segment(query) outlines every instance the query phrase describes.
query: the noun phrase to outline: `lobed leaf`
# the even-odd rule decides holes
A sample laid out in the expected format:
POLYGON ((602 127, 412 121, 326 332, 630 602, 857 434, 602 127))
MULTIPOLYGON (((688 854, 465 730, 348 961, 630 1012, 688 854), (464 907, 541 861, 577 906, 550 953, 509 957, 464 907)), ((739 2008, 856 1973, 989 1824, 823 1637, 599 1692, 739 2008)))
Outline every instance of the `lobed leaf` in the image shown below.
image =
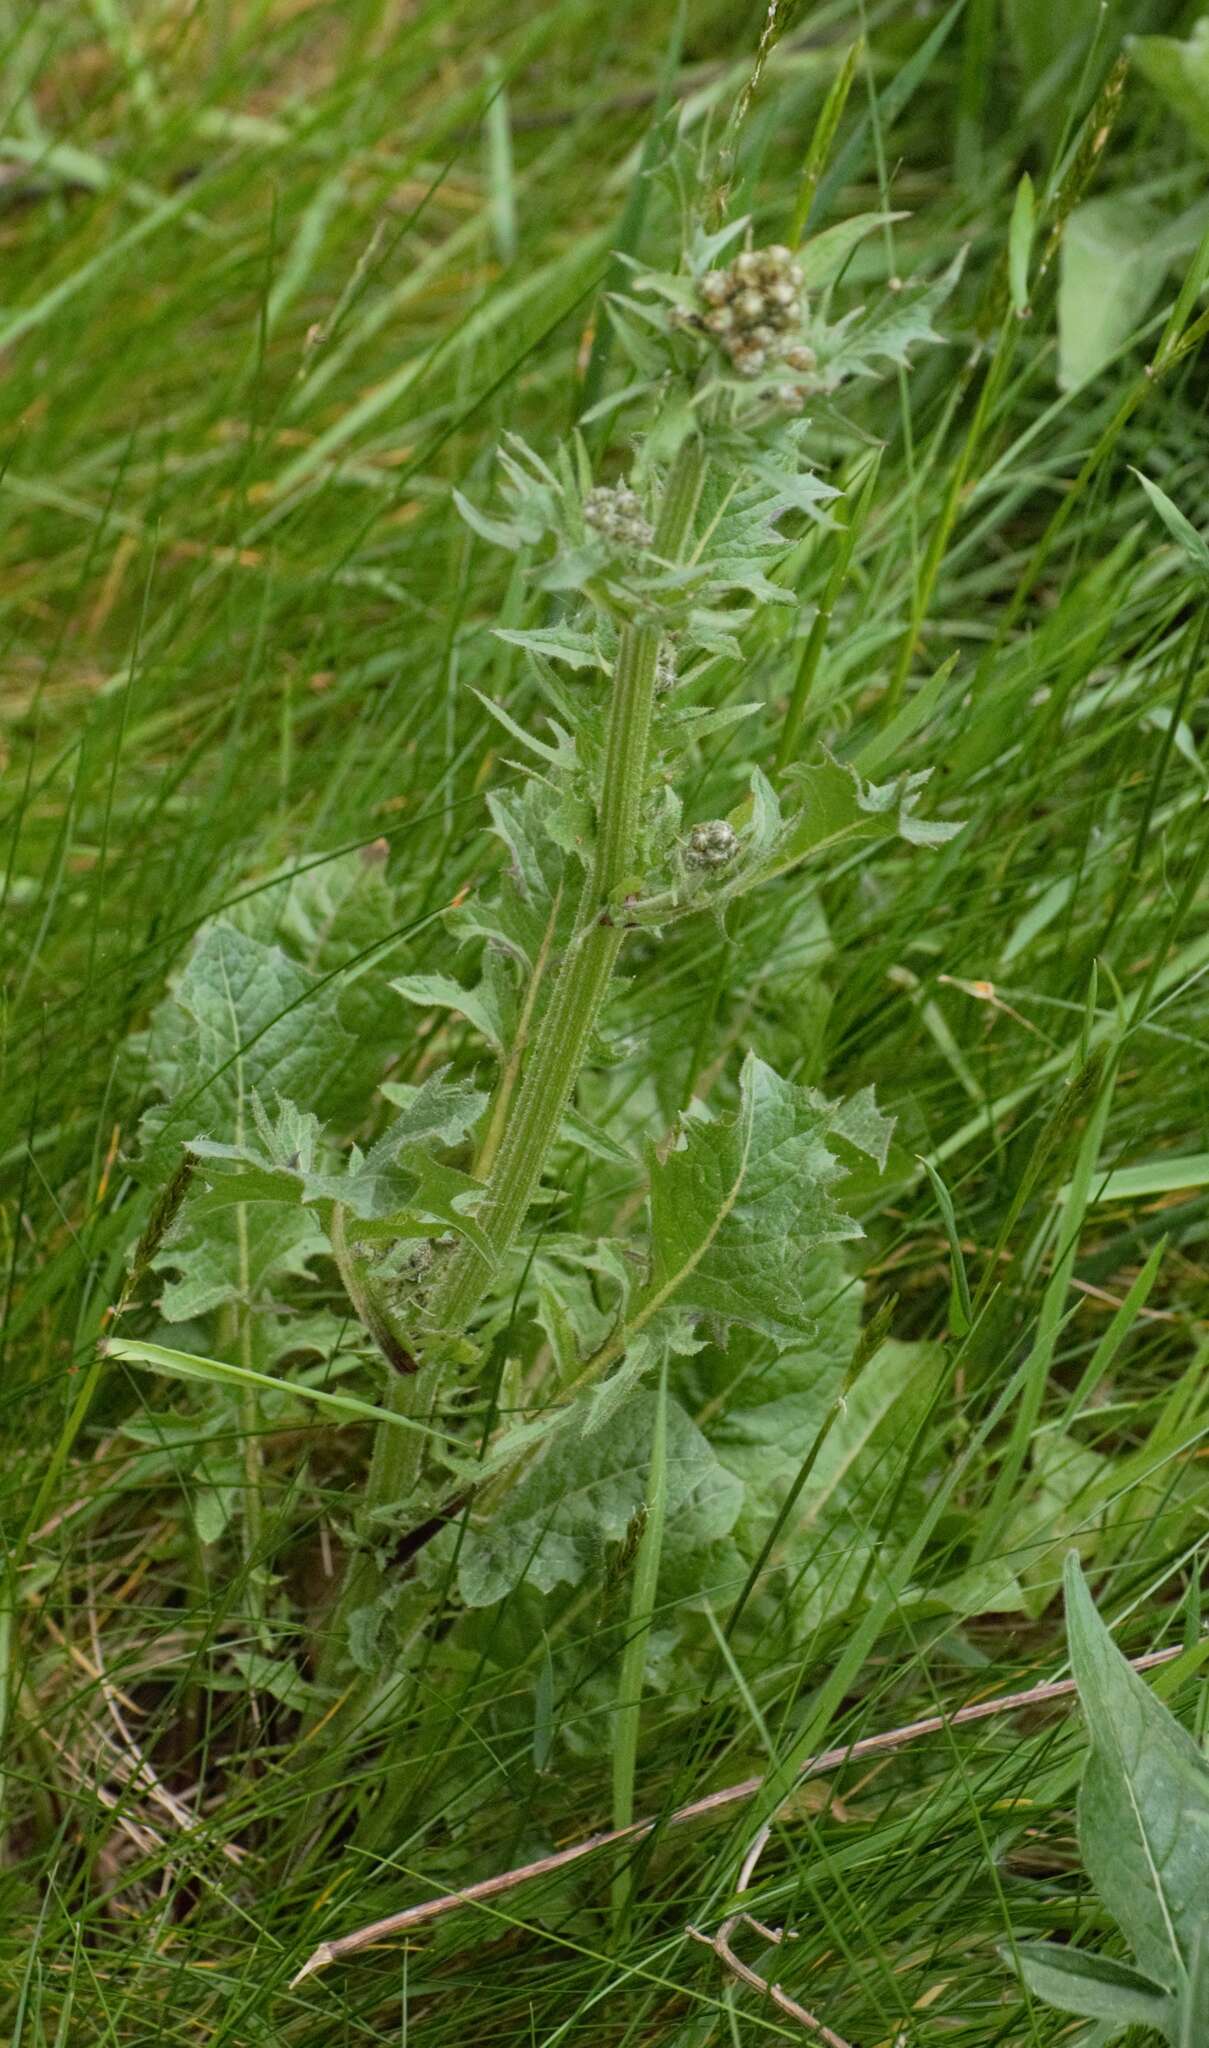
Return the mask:
POLYGON ((861 1235, 860 1228, 838 1208, 828 1191, 846 1170, 831 1145, 840 1136, 884 1167, 893 1124, 877 1112, 868 1090, 849 1105, 831 1105, 815 1091, 786 1082, 754 1054, 748 1054, 741 1076, 739 1109, 732 1117, 710 1119, 698 1105, 683 1118, 674 1147, 663 1158, 653 1148, 650 1156, 652 1260, 649 1287, 634 1316, 638 1327, 670 1300, 756 1328, 788 1342, 813 1330, 810 1254, 821 1245, 861 1235))
MULTIPOLYGON (((560 1584, 578 1584, 603 1558, 606 1545, 622 1540, 645 1496, 656 1405, 655 1395, 641 1390, 588 1437, 578 1426, 565 1426, 520 1481, 507 1492, 484 1527, 471 1524, 464 1537, 458 1569, 459 1592, 469 1606, 483 1606, 504 1598, 524 1580, 547 1592, 560 1584)), ((677 1402, 669 1401, 667 1416, 667 1482, 665 1556, 698 1551, 729 1533, 742 1503, 742 1484, 723 1467, 700 1430, 677 1402)))
POLYGON ((831 327, 816 322, 811 334, 819 357, 819 377, 824 389, 830 390, 851 377, 873 375, 879 362, 908 366, 912 346, 941 343, 945 338, 933 326, 935 316, 956 287, 966 258, 963 248, 940 276, 925 283, 911 282, 880 300, 872 310, 852 313, 831 327))

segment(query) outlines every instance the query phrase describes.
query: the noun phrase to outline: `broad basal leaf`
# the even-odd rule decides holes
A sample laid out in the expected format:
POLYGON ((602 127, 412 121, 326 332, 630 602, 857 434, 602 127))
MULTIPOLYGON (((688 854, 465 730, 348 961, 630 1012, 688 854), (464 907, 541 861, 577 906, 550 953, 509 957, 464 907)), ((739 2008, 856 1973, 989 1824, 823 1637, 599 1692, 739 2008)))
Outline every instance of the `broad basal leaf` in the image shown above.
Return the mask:
POLYGON ((255 939, 228 923, 219 921, 204 930, 170 994, 153 1015, 147 1050, 150 1075, 172 1107, 150 1111, 143 1124, 144 1137, 155 1149, 176 1145, 196 1130, 236 1141, 249 1126, 251 1095, 291 1097, 315 1106, 319 1114, 347 1064, 357 1056, 357 1043, 340 1018, 337 983, 320 983, 277 946, 255 939))
POLYGON ((650 1158, 652 1258, 649 1286, 633 1317, 639 1326, 670 1301, 751 1326, 786 1342, 812 1332, 814 1303, 809 1261, 817 1246, 861 1235, 860 1229, 835 1203, 829 1190, 846 1169, 831 1147, 839 1137, 884 1165, 892 1125, 875 1110, 870 1090, 841 1106, 783 1080, 753 1054, 748 1056, 741 1075, 739 1108, 731 1117, 711 1118, 700 1108, 684 1116, 673 1147, 663 1158, 653 1150, 650 1158))
POLYGON ((335 1013, 356 1044, 340 1067, 329 1071, 322 1103, 313 1103, 326 1118, 355 1121, 363 1114, 366 1095, 403 1036, 395 1007, 383 999, 382 980, 407 944, 407 930, 387 868, 387 847, 383 841, 287 871, 232 908, 230 921, 253 938, 279 947, 310 975, 335 988, 335 1013))
MULTIPOLYGON (((149 1072, 170 1106, 151 1108, 143 1118, 142 1135, 155 1172, 192 1137, 237 1149, 257 1142, 256 1107, 261 1095, 292 1090, 321 1105, 339 1091, 341 1075, 360 1058, 358 1042, 340 1017, 338 984, 319 982, 281 949, 221 921, 207 928, 152 1022, 147 1048, 149 1072)), ((315 1219, 285 1210, 210 1214, 203 1185, 194 1184, 154 1265, 177 1276, 164 1288, 163 1313, 172 1322, 200 1315, 230 1300, 250 1304, 270 1297, 275 1280, 308 1272, 308 1261, 324 1244, 315 1219)))
MULTIPOLYGON (((483 1606, 503 1598, 524 1579, 545 1592, 562 1583, 576 1584, 604 1558, 605 1546, 623 1539, 644 1499, 657 1397, 641 1389, 588 1438, 575 1425, 564 1427, 481 1528, 471 1524, 462 1543, 458 1589, 469 1606, 483 1606)), ((730 1532, 742 1501, 742 1486, 718 1461, 704 1436, 678 1403, 670 1402, 667 1417, 667 1497, 664 1560, 702 1550, 730 1532)))
POLYGON ((1080 1843, 1088 1872, 1110 1912, 1128 1937, 1143 1971, 1161 1985, 1174 1989, 1189 1969, 1209 1908, 1209 1766, 1199 1748, 1120 1653, 1094 1607, 1075 1556, 1066 1568, 1067 1613, 1072 1663, 1093 1746, 1081 1790, 1079 1806, 1080 1843))
POLYGON ((883 1342, 836 1406, 852 1345, 838 1368, 833 1353, 850 1320, 836 1305, 823 1313, 819 1345, 791 1348, 768 1372, 770 1401, 758 1406, 753 1390, 744 1406, 727 1413, 711 1430, 720 1459, 745 1482, 746 1496, 735 1539, 749 1564, 764 1553, 766 1537, 776 1528, 775 1544, 762 1565, 762 1584, 792 1617, 795 1634, 835 1619, 869 1584, 869 1567, 875 1557, 886 1567, 919 1512, 920 1487, 903 1485, 903 1455, 927 1409, 944 1362, 939 1344, 883 1342), (809 1474, 799 1491, 799 1475, 809 1459, 809 1474), (781 1521, 792 1487, 793 1505, 781 1521))
MULTIPOLYGON (((252 937, 278 945, 313 974, 325 975, 344 966, 358 969, 361 958, 395 934, 397 910, 386 866, 386 842, 378 842, 354 851, 312 860, 279 872, 232 907, 228 920, 252 937)), ((380 969, 382 954, 376 954, 370 976, 380 969)))
POLYGON ((289 1276, 307 1276, 310 1260, 327 1249, 326 1239, 313 1214, 281 1207, 227 1208, 220 1217, 207 1213, 203 1206, 191 1201, 152 1264, 157 1272, 174 1274, 163 1287, 159 1306, 166 1321, 174 1324, 206 1313, 229 1301, 249 1307, 266 1304, 274 1284, 289 1276))
POLYGON ((1140 2024, 1164 2032, 1171 2013, 1171 2000, 1163 1990, 1126 1965, 1105 1957, 1053 1943, 1019 1943, 1014 1951, 1002 1949, 1005 1961, 1017 1960, 1027 1985, 1043 2000, 1065 2012, 1112 2023, 1121 2028, 1140 2024))
POLYGON ((794 1470, 809 1448, 837 1392, 859 1340, 864 1287, 850 1272, 848 1260, 840 1244, 820 1246, 808 1263, 803 1279, 813 1329, 810 1338, 779 1347, 756 1335, 744 1338, 733 1332, 725 1344, 706 1349, 691 1374, 695 1404, 707 1404, 716 1415, 710 1435, 728 1464, 736 1452, 750 1453, 752 1469, 757 1469, 760 1458, 794 1470))

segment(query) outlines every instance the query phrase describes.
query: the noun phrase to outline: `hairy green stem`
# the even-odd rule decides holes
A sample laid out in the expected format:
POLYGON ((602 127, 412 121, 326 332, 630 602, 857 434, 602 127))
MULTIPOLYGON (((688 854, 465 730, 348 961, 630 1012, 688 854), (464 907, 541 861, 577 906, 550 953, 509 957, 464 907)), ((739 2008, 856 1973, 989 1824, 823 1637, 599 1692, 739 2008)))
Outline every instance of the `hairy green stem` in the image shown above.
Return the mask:
POLYGON ((495 1091, 490 1109, 487 1128, 474 1168, 475 1176, 484 1180, 493 1167, 507 1123, 510 1105, 518 1082, 551 952, 562 895, 561 885, 555 897, 542 941, 537 954, 506 1063, 495 1091))
MULTIPOLYGON (((597 922, 576 935, 556 985, 523 1082, 501 1144, 479 1219, 496 1261, 507 1251, 515 1238, 533 1196, 586 1053, 588 1042, 610 981, 623 936, 621 929, 597 922)), ((430 1312, 435 1329, 445 1335, 463 1331, 491 1279, 494 1264, 466 1240, 451 1259, 442 1285, 434 1292, 430 1312)), ((590 884, 581 901, 581 917, 596 911, 601 899, 590 884)))
MULTIPOLYGON (((623 628, 615 667, 593 866, 582 893, 575 928, 498 1151, 478 1219, 497 1262, 513 1244, 541 1177, 606 994, 625 933, 611 920, 621 892, 633 875, 649 749, 660 633, 657 624, 641 622, 623 628)), ((703 478, 704 453, 695 436, 683 444, 667 481, 654 543, 655 553, 673 561, 681 555, 691 530, 703 478)), ((463 1239, 429 1305, 432 1327, 445 1335, 462 1333, 489 1283, 493 1266, 476 1247, 463 1239)))
MULTIPOLYGON (((611 916, 628 884, 639 885, 634 869, 650 748, 660 627, 645 618, 623 627, 614 674, 593 863, 581 896, 574 929, 508 1111, 478 1217, 492 1257, 462 1239, 428 1304, 426 1322, 441 1341, 465 1332, 499 1262, 514 1243, 537 1188, 605 999, 625 933, 611 916)), ((383 1427, 378 1436, 359 1521, 363 1534, 333 1616, 331 1657, 339 1657, 348 1616, 377 1590, 381 1577, 364 1544, 379 1512, 405 1503, 418 1477, 410 1437, 383 1427)), ((705 470, 704 447, 694 434, 681 445, 666 481, 652 549, 661 560, 681 560, 691 535, 705 470)), ((421 1375, 435 1400, 437 1368, 421 1375)))

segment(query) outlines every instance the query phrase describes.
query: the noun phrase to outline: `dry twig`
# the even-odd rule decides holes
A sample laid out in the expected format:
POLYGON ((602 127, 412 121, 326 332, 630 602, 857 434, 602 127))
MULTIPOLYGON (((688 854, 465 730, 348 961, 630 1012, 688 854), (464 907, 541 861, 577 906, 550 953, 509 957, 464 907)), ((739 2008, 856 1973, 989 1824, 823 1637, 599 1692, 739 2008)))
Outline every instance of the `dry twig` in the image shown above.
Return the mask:
POLYGON ((786 1993, 780 1985, 769 1982, 741 1961, 731 1945, 731 1936, 740 1922, 745 1922, 771 1944, 778 1945, 785 1939, 783 1930, 770 1928, 745 1913, 736 1913, 726 1918, 712 1938, 691 1926, 687 1930, 692 1937, 712 1949, 732 1974, 765 1996, 788 2016, 795 2019, 824 2044, 824 2048, 850 2048, 850 2044, 786 1993))
MULTIPOLYGON (((601 1849, 637 1841, 661 1827, 671 1827, 711 1816, 753 1798, 764 1786, 763 1776, 753 1776, 682 1806, 666 1816, 647 1816, 624 1827, 602 1831, 549 1855, 375 1921, 316 1948, 291 1980, 291 1989, 334 1962, 398 1933, 407 1933, 465 1905, 482 1904, 530 1880, 559 1872, 601 1849)), ((1074 1679, 1043 1683, 1023 1691, 967 1705, 950 1716, 936 1715, 828 1750, 804 1761, 793 1789, 807 1779, 866 1756, 888 1753, 930 1734, 1073 1695, 1076 1689, 1074 1679)), ((1143 1671, 1166 1663, 1183 1653, 1183 1645, 1131 1659, 1133 1669, 1143 1671)))

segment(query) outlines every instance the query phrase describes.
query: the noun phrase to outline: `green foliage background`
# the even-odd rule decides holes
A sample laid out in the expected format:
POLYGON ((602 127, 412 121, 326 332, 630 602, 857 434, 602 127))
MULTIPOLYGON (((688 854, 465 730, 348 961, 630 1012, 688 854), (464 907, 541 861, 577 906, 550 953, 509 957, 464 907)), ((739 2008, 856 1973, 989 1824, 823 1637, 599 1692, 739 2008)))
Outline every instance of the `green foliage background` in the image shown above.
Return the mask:
MULTIPOLYGON (((685 1935, 725 1911, 749 1835, 809 1751, 1053 1672, 1062 1662, 1061 1557, 1075 1544, 1126 1649, 1196 1637, 1205 1522, 1206 834, 1203 188, 1208 70, 1190 9, 826 5, 784 13, 736 133, 763 19, 728 6, 424 4, 45 2, 0 8, 6 107, 1 129, 4 1022, 3 1991, 15 2042, 601 2042, 729 2043, 798 2033, 685 1935), (621 1914, 602 1862, 286 1990, 316 1942, 607 1823, 613 1748, 635 1734, 617 1695, 657 1395, 631 1393, 608 1513, 586 1548, 511 1498, 506 1545, 431 1543, 413 1582, 419 1612, 459 1585, 402 1688, 334 1754, 303 1741, 337 1552, 364 1478, 369 1432, 354 1408, 380 1386, 309 1213, 182 1212, 176 1240, 145 1237, 187 1138, 253 1136, 252 1090, 288 1095, 371 1158, 392 1107, 460 1142, 510 996, 497 976, 467 1019, 436 987, 474 963, 450 936, 492 930, 501 857, 489 807, 516 792, 515 748, 482 699, 534 732, 545 702, 519 635, 548 623, 540 592, 457 516, 452 491, 490 508, 495 446, 512 430, 543 451, 621 378, 597 309, 621 246, 670 268, 676 225, 643 157, 666 107, 731 153, 732 204, 770 241, 788 235, 822 101, 861 29, 868 49, 813 199, 810 229, 901 211, 852 251, 835 293, 844 312, 967 260, 933 345, 844 401, 855 440, 819 408, 811 459, 833 486, 876 473, 824 633, 811 642, 838 543, 804 539, 784 604, 762 614, 709 691, 758 712, 695 741, 681 791, 693 816, 723 815, 778 752, 795 677, 818 655, 793 756, 817 776, 820 742, 878 782, 931 769, 923 811, 964 828, 935 850, 878 832, 759 892, 731 920, 638 939, 560 1163, 565 1228, 609 1240, 642 1184, 637 1162, 699 1082, 732 1115, 745 1052, 835 1099, 872 1086, 897 1124, 885 1175, 855 1170, 844 1188, 865 1240, 811 1265, 818 1334, 772 1366, 757 1336, 677 1356, 665 1544, 636 1742, 642 1812, 766 1771, 765 1803, 710 1830, 659 1830, 633 1859, 621 1914), (184 1355, 157 1375, 97 1352, 144 1239, 121 1333, 184 1355), (257 1396, 186 1367, 210 1355, 289 1383, 257 1396), (763 1554, 806 1463, 789 1554, 763 1554), (838 1405, 855 1350, 878 1310, 873 1361, 838 1405), (685 1480, 703 1442, 718 1478, 705 1505, 685 1480), (507 1563, 538 1545, 549 1567, 525 1584, 507 1563), (445 1067, 448 1097, 413 1094, 445 1067)), ((1128 1954, 1078 1867, 1071 1814, 1085 1738, 1065 1711, 966 1728, 794 1797, 762 1863, 756 1912, 799 1937, 752 1959, 852 2043, 1058 2041, 1070 2023, 1028 1999, 997 1950, 1027 1936, 1128 1954)), ((554 1243, 535 1258, 516 1355, 574 1359, 603 1297, 554 1243)), ((1160 1684, 1201 1741, 1192 1657, 1160 1684)))

